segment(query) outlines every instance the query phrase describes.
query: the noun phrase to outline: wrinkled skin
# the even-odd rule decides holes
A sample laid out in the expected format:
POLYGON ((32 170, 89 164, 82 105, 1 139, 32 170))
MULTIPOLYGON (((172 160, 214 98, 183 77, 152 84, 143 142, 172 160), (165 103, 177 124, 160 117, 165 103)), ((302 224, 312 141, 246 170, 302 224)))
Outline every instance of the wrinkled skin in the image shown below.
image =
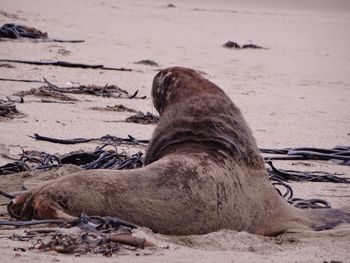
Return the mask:
POLYGON ((192 69, 176 67, 160 71, 154 78, 152 92, 153 102, 161 117, 160 123, 155 130, 146 154, 145 166, 139 169, 118 171, 114 170, 92 170, 78 172, 61 178, 29 191, 13 200, 8 207, 10 214, 19 219, 42 219, 57 218, 70 220, 83 212, 89 215, 114 216, 141 226, 150 227, 153 231, 168 234, 202 234, 225 228, 265 235, 276 235, 292 229, 329 229, 343 222, 350 222, 350 215, 337 210, 323 210, 303 211, 290 206, 284 199, 280 197, 268 179, 263 162, 251 132, 239 110, 222 90, 192 69))

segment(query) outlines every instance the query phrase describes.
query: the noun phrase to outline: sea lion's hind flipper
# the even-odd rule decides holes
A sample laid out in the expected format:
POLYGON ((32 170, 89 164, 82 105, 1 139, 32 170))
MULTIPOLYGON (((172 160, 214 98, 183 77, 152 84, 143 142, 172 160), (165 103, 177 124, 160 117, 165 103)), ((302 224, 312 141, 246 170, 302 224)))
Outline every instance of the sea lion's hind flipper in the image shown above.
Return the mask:
POLYGON ((311 220, 311 228, 316 231, 320 231, 325 230, 332 229, 339 225, 345 223, 349 223, 350 225, 350 213, 337 209, 311 209, 305 211, 311 220))

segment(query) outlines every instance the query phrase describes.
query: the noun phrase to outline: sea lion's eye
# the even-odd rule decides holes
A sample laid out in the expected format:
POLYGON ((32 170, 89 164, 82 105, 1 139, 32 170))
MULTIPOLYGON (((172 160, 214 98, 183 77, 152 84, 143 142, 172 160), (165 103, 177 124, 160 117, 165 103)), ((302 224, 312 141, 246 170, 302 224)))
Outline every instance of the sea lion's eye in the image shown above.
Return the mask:
POLYGON ((173 78, 170 74, 170 76, 168 76, 164 79, 164 83, 163 81, 165 87, 169 87, 172 83, 173 82, 173 78))

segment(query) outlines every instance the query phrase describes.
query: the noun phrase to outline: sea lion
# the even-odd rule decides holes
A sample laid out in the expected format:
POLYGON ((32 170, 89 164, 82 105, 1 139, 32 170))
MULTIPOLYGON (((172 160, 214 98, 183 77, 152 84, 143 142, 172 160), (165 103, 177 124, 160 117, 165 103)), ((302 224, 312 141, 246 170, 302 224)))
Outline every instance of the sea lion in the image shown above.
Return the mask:
POLYGON ((178 67, 163 69, 154 78, 152 92, 153 102, 161 117, 147 150, 144 167, 132 170, 91 170, 74 173, 29 191, 14 199, 8 206, 9 213, 18 219, 32 219, 57 218, 70 219, 79 215, 83 212, 90 215, 114 216, 141 226, 149 227, 155 232, 180 235, 203 234, 225 228, 265 235, 275 235, 291 229, 323 229, 330 228, 341 222, 350 222, 350 215, 337 210, 317 211, 305 211, 292 207, 280 196, 269 181, 263 161, 251 132, 240 111, 220 88, 191 69, 178 67), (331 219, 334 214, 338 219, 331 219))

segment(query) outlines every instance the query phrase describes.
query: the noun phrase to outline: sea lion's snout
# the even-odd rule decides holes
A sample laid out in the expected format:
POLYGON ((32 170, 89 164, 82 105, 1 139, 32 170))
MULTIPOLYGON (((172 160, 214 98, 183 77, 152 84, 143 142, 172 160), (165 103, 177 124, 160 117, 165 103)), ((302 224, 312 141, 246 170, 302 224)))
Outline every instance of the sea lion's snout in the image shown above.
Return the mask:
POLYGON ((180 67, 171 67, 162 70, 154 77, 152 91, 152 96, 153 102, 155 107, 161 116, 164 111, 169 105, 174 103, 181 99, 185 99, 193 95, 193 93, 196 89, 196 85, 189 87, 189 86, 195 78, 200 84, 203 79, 198 72, 192 69, 180 67))
POLYGON ((162 114, 165 108, 168 103, 169 95, 171 91, 172 83, 176 80, 176 76, 172 76, 174 75, 172 71, 173 68, 169 68, 161 71, 154 77, 152 91, 152 96, 153 102, 155 107, 159 113, 160 114, 162 114))
POLYGON ((177 67, 171 67, 162 70, 154 77, 152 91, 151 93, 154 105, 161 116, 166 108, 173 104, 191 97, 200 95, 206 93, 210 93, 215 94, 219 92, 224 94, 217 86, 206 79, 197 71, 189 68, 177 67))

